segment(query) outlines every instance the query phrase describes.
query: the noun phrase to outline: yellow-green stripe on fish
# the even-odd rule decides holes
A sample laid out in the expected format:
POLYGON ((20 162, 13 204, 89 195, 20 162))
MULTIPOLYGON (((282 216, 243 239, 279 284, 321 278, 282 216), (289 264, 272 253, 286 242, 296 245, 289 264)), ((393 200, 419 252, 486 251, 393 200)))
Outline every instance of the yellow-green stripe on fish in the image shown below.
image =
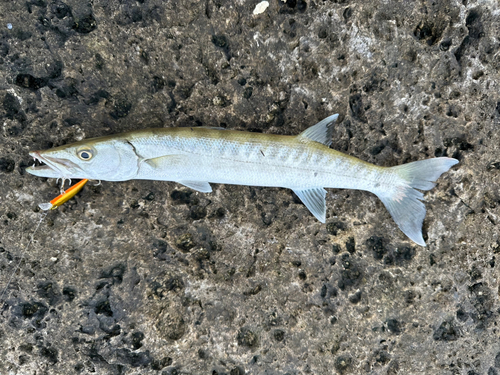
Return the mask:
POLYGON ((430 190, 438 178, 452 166, 458 163, 457 159, 443 157, 424 160, 393 167, 379 167, 329 148, 332 136, 332 127, 338 117, 337 113, 325 119, 296 136, 275 135, 200 127, 162 128, 141 130, 86 140, 48 150, 29 152, 32 156, 46 165, 26 169, 29 173, 42 177, 73 179, 91 179, 109 181, 123 181, 135 179, 174 181, 201 192, 211 192, 211 183, 291 188, 316 218, 324 223, 326 218, 325 188, 344 188, 370 191, 380 198, 401 230, 412 240, 420 245, 425 246, 421 230, 426 211, 423 202, 423 194, 418 190, 430 190))

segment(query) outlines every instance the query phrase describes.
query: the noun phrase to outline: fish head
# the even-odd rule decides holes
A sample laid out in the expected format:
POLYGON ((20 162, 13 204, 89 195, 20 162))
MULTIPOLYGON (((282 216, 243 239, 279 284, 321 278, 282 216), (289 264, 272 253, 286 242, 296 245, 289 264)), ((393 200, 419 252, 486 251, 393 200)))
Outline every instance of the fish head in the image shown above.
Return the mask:
POLYGON ((115 138, 111 136, 90 139, 41 151, 33 151, 29 153, 34 159, 39 161, 42 165, 29 167, 26 171, 36 176, 49 178, 82 179, 91 179, 109 181, 122 181, 131 179, 135 177, 137 173, 140 158, 136 153, 133 145, 125 139, 115 138))

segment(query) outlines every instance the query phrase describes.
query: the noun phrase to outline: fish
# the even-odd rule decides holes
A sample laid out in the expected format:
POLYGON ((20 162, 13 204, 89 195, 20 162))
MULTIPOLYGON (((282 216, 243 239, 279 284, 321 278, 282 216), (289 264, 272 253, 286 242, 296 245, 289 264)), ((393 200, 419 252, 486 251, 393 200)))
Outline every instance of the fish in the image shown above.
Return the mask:
POLYGON ((377 166, 331 148, 334 125, 338 117, 335 113, 295 136, 269 134, 203 127, 185 127, 153 128, 88 139, 42 151, 33 151, 28 153, 42 165, 26 168, 32 175, 49 178, 82 179, 109 181, 146 180, 173 181, 200 192, 207 193, 212 191, 210 183, 287 188, 292 190, 319 221, 326 223, 326 188, 353 189, 371 192, 381 200, 402 232, 417 245, 426 246, 422 233, 422 226, 426 213, 423 191, 432 190, 437 179, 459 161, 453 158, 443 157, 427 159, 392 167, 377 166))

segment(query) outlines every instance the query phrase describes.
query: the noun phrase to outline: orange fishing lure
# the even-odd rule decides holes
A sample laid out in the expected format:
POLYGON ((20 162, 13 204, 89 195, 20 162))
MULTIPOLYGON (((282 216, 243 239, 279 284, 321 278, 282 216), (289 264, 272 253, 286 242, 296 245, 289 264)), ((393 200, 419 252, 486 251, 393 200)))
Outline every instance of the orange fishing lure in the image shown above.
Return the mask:
POLYGON ((74 185, 70 187, 62 194, 61 194, 49 202, 47 203, 42 203, 38 205, 43 211, 49 210, 53 210, 66 202, 76 195, 83 187, 88 181, 88 179, 83 179, 74 185))

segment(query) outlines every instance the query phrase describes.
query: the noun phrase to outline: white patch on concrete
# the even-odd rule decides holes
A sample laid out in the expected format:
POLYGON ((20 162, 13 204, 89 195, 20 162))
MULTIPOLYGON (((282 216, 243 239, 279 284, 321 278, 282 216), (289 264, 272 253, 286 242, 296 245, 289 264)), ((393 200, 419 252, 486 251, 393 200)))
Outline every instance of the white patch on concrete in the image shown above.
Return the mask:
POLYGON ((257 15, 263 13, 269 6, 269 2, 267 1, 263 1, 259 3, 258 3, 255 8, 253 12, 254 15, 257 15))
POLYGON ((17 202, 33 202, 34 198, 34 196, 26 193, 20 192, 21 193, 16 192, 14 193, 17 202))
POLYGON ((311 95, 310 91, 306 88, 297 86, 292 89, 292 90, 297 93, 306 97, 310 97, 311 95))
POLYGON ((253 37, 257 47, 260 47, 261 44, 267 46, 268 46, 272 43, 277 43, 280 41, 279 40, 273 37, 270 37, 266 39, 264 39, 262 35, 258 32, 256 32, 253 37))
POLYGON ((7 92, 8 92, 14 96, 15 96, 18 101, 21 105, 23 104, 23 100, 21 96, 19 96, 13 88, 9 88, 8 90, 7 88, 7 92))
POLYGON ((254 34, 253 38, 256 43, 256 44, 258 48, 261 42, 262 44, 262 39, 260 33, 258 33, 258 32, 254 34))
POLYGON ((368 59, 371 59, 373 55, 370 50, 370 46, 372 45, 372 41, 370 38, 360 35, 359 30, 356 26, 353 26, 351 32, 349 45, 351 49, 360 54, 368 59))

